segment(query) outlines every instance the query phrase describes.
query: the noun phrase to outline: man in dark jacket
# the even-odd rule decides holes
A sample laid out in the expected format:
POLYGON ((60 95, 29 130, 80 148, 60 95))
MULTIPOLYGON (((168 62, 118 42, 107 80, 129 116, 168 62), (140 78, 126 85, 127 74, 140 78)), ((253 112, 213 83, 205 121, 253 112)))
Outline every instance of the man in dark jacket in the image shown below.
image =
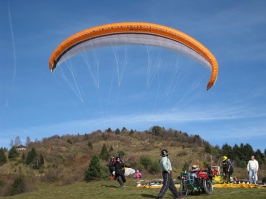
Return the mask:
POLYGON ((124 183, 126 182, 125 175, 124 176, 125 171, 124 166, 125 166, 123 162, 121 161, 120 157, 116 157, 116 162, 114 163, 115 169, 115 178, 119 183, 121 187, 124 187, 124 183))
POLYGON ((232 175, 233 171, 233 167, 231 161, 226 157, 228 156, 223 156, 223 171, 225 176, 227 180, 227 183, 230 183, 230 176, 232 175))

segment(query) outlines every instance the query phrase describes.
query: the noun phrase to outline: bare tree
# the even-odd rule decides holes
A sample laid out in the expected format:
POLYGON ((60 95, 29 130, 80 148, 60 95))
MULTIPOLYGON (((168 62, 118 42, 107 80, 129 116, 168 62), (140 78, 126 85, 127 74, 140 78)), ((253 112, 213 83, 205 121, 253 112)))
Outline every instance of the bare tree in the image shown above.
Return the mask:
POLYGON ((12 147, 14 146, 14 142, 11 138, 9 146, 12 147))
POLYGON ((25 146, 29 146, 28 145, 31 141, 30 137, 28 136, 27 136, 25 144, 25 146))
POLYGON ((17 146, 21 145, 21 141, 19 136, 18 135, 15 139, 15 146, 17 146))

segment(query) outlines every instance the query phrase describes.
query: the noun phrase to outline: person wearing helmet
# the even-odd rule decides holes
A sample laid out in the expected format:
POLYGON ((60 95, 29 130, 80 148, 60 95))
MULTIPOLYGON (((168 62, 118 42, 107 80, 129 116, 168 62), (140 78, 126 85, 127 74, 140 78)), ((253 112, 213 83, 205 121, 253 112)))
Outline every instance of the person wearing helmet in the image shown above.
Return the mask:
POLYGON ((227 156, 223 156, 223 169, 224 177, 226 177, 227 181, 227 183, 230 183, 230 176, 232 175, 233 171, 233 167, 231 162, 230 159, 229 160, 227 156))
POLYGON ((175 195, 176 198, 184 198, 177 190, 175 186, 175 184, 172 179, 172 171, 171 162, 168 156, 168 151, 165 149, 161 151, 161 155, 162 157, 160 161, 160 166, 162 171, 163 181, 163 185, 158 195, 158 199, 162 198, 168 189, 169 188, 171 192, 175 195))
POLYGON ((199 165, 194 164, 193 166, 192 164, 192 167, 191 172, 195 172, 200 170, 200 169, 199 165))
POLYGON ((194 184, 198 186, 198 182, 199 184, 197 177, 197 173, 195 172, 200 171, 200 169, 199 165, 193 164, 192 167, 190 165, 191 170, 190 168, 190 175, 191 179, 193 179, 194 184))

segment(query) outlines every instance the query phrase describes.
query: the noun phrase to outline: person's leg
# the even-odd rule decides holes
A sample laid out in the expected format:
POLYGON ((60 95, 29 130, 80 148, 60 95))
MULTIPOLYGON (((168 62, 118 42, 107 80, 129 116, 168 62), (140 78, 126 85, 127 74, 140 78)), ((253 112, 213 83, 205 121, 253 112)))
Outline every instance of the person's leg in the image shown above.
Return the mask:
POLYGON ((169 176, 168 172, 164 171, 163 173, 162 171, 163 181, 163 186, 160 191, 158 195, 158 198, 162 198, 169 187, 170 180, 169 182, 170 178, 169 180, 170 174, 169 176))
POLYGON ((251 185, 252 181, 253 172, 251 168, 249 171, 249 182, 251 185))
POLYGON ((124 185, 123 181, 120 175, 119 177, 118 175, 117 180, 119 183, 122 188, 124 185))
POLYGON ((170 174, 169 183, 169 188, 171 192, 176 196, 174 197, 178 197, 180 194, 177 190, 175 186, 175 184, 172 179, 172 177, 170 174))
POLYGON ((124 184, 126 181, 126 179, 124 175, 121 175, 121 178, 124 184))
POLYGON ((230 173, 229 172, 226 174, 227 178, 227 183, 230 183, 230 173))
POLYGON ((256 176, 255 169, 252 169, 252 183, 255 184, 256 178, 256 176))

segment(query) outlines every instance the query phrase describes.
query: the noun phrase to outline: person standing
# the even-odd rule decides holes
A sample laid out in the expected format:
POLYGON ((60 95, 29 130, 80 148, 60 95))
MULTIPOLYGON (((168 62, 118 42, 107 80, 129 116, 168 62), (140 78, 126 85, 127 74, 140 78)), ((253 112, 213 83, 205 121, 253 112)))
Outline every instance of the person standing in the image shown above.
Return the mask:
POLYGON ((247 169, 249 174, 249 183, 251 184, 253 182, 252 177, 254 177, 254 184, 256 184, 258 179, 257 175, 259 167, 258 161, 255 158, 253 154, 251 157, 251 161, 250 159, 247 165, 247 169))
POLYGON ((168 151, 164 149, 164 150, 161 151, 161 155, 162 157, 160 161, 160 166, 162 171, 163 181, 163 185, 158 195, 158 199, 162 198, 168 189, 169 188, 171 192, 175 195, 176 198, 184 198, 177 190, 171 176, 172 174, 172 168, 170 160, 168 157, 168 151))
POLYGON ((227 183, 230 183, 230 178, 234 170, 234 169, 230 160, 227 156, 223 156, 223 168, 224 176, 226 177, 227 181, 227 183))
POLYGON ((124 184, 126 181, 124 173, 125 174, 124 164, 121 160, 120 157, 116 157, 116 160, 114 164, 115 168, 115 178, 119 183, 121 187, 125 187, 124 184))

